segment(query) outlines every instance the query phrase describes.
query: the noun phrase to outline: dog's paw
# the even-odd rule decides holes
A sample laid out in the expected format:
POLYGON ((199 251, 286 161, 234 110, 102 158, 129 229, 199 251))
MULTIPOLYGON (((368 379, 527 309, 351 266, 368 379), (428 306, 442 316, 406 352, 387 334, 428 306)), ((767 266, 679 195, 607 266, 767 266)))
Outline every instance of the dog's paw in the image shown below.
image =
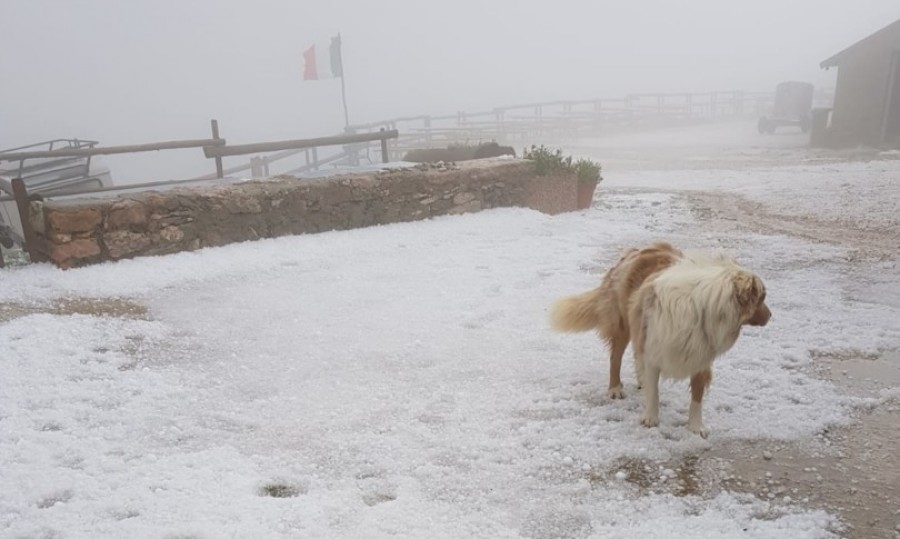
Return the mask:
POLYGON ((641 421, 641 425, 648 428, 655 427, 659 425, 659 420, 658 416, 654 417, 644 416, 641 421))
POLYGON ((696 424, 689 424, 688 429, 695 434, 699 435, 701 438, 706 439, 709 434, 709 430, 701 423, 696 424))
POLYGON ((624 399, 625 396, 622 385, 614 387, 610 387, 608 390, 608 397, 611 399, 624 399))

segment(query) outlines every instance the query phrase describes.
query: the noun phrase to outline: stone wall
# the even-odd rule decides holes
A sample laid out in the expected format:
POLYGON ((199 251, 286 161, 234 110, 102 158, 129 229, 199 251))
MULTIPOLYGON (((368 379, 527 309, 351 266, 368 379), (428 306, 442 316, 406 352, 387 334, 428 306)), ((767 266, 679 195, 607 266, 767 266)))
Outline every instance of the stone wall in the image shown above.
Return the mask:
POLYGON ((424 219, 442 215, 468 213, 490 208, 517 206, 527 207, 553 214, 575 209, 577 179, 573 175, 536 177, 532 162, 520 160, 491 159, 461 163, 457 166, 423 165, 411 168, 308 180, 285 177, 235 183, 203 188, 178 188, 113 197, 32 202, 31 222, 41 241, 41 249, 54 264, 64 268, 139 256, 164 254, 263 238, 352 228, 424 219))

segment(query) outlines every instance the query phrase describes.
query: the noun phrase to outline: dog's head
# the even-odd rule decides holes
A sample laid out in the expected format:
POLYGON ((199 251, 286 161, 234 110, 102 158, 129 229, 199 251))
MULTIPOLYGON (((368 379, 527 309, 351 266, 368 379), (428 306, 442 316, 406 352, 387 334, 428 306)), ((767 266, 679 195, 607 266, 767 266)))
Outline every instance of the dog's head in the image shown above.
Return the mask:
POLYGON ((746 270, 741 270, 734 277, 734 288, 735 298, 741 310, 741 317, 742 325, 765 326, 771 318, 771 311, 765 302, 766 298, 766 289, 764 284, 758 276, 746 270))

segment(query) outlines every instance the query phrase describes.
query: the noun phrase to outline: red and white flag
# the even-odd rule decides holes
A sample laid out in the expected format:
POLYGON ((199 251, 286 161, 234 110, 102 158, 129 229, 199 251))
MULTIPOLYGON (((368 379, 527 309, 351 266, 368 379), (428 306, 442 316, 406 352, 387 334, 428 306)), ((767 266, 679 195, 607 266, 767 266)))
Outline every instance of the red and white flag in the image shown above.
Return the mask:
POLYGON ((340 35, 332 37, 329 44, 314 44, 303 52, 304 62, 304 67, 303 80, 318 80, 332 78, 342 77, 343 73, 341 51, 341 40, 340 35))

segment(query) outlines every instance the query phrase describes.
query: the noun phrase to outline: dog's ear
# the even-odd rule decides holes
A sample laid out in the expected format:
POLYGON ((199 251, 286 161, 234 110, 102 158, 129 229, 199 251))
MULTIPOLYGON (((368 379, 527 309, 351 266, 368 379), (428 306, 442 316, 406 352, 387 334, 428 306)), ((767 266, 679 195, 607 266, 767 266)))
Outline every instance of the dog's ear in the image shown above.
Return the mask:
POLYGON ((737 302, 743 307, 756 304, 761 293, 756 279, 752 274, 742 271, 733 276, 734 291, 737 302))

